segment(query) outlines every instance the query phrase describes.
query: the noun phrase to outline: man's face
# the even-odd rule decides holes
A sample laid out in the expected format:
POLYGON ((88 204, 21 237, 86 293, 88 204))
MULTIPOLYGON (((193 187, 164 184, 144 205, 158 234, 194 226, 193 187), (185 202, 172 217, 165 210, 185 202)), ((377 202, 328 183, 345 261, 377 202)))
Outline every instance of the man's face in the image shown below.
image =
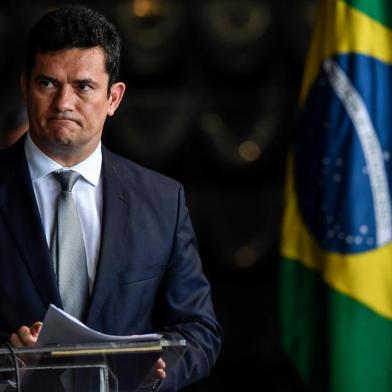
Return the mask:
POLYGON ((37 146, 53 159, 64 165, 69 166, 85 159, 96 149, 101 137, 106 117, 113 115, 122 98, 125 88, 124 83, 114 83, 108 97, 108 83, 109 77, 105 70, 105 58, 102 48, 96 47, 88 49, 73 48, 45 54, 37 53, 35 65, 28 81, 26 75, 22 75, 22 87, 29 114, 30 135, 37 146))

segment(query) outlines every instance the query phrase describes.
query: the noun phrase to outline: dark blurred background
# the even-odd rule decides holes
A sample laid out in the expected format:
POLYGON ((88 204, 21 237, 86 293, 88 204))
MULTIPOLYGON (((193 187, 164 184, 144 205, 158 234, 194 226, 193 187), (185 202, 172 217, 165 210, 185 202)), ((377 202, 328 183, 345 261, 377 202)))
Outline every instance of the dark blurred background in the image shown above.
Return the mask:
MULTIPOLYGON (((115 117, 108 122, 104 142, 111 150, 183 182, 206 273, 211 282, 216 311, 225 333, 223 352, 210 377, 188 388, 187 392, 201 392, 226 390, 247 391, 302 391, 301 385, 280 347, 277 314, 280 222, 282 215, 286 156, 296 122, 298 94, 317 0, 181 0, 125 0, 99 1, 79 1, 101 11, 120 27, 123 37, 122 77, 128 86, 125 98, 115 117)), ((1 134, 18 128, 25 119, 18 87, 23 61, 25 41, 28 29, 46 9, 73 2, 15 1, 0 4, 0 34, 2 85, 0 120, 1 134)))

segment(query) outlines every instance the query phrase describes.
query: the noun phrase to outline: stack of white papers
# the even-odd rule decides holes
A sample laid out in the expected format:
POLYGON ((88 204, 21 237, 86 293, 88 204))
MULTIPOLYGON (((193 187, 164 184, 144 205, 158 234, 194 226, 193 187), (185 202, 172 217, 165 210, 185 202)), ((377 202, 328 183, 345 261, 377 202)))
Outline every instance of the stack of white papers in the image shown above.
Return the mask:
POLYGON ((120 336, 104 334, 88 327, 77 319, 53 305, 50 305, 43 322, 43 326, 37 342, 37 346, 41 346, 57 344, 78 344, 95 343, 114 342, 127 341, 131 342, 152 341, 159 341, 163 335, 157 334, 131 335, 129 336, 120 336))

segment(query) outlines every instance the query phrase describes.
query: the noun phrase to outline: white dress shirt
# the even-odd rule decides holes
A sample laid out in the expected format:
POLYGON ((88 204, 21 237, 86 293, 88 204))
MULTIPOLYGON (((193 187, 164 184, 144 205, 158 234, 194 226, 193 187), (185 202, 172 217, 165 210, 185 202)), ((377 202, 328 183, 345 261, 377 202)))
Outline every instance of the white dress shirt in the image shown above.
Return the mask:
POLYGON ((54 228, 57 204, 57 199, 61 189, 59 182, 51 174, 53 171, 72 170, 79 173, 82 177, 78 179, 73 188, 72 193, 80 221, 85 244, 90 293, 92 289, 96 272, 99 254, 101 238, 102 204, 102 182, 101 177, 102 157, 101 144, 99 144, 96 150, 85 160, 71 167, 64 167, 50 158, 39 149, 34 143, 28 133, 25 144, 25 152, 33 185, 34 191, 46 237, 49 248, 54 228))

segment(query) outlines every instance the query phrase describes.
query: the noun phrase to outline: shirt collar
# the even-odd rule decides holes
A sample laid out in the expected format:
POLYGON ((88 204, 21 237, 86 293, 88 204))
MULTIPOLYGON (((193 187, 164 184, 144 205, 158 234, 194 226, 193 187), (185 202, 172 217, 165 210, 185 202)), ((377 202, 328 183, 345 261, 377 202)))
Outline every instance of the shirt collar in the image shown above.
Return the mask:
POLYGON ((24 147, 31 177, 33 182, 49 174, 54 171, 69 170, 75 171, 82 175, 85 180, 95 186, 97 185, 100 177, 102 162, 101 141, 94 152, 89 157, 75 165, 68 167, 64 167, 50 158, 36 146, 28 133, 27 136, 24 147))

